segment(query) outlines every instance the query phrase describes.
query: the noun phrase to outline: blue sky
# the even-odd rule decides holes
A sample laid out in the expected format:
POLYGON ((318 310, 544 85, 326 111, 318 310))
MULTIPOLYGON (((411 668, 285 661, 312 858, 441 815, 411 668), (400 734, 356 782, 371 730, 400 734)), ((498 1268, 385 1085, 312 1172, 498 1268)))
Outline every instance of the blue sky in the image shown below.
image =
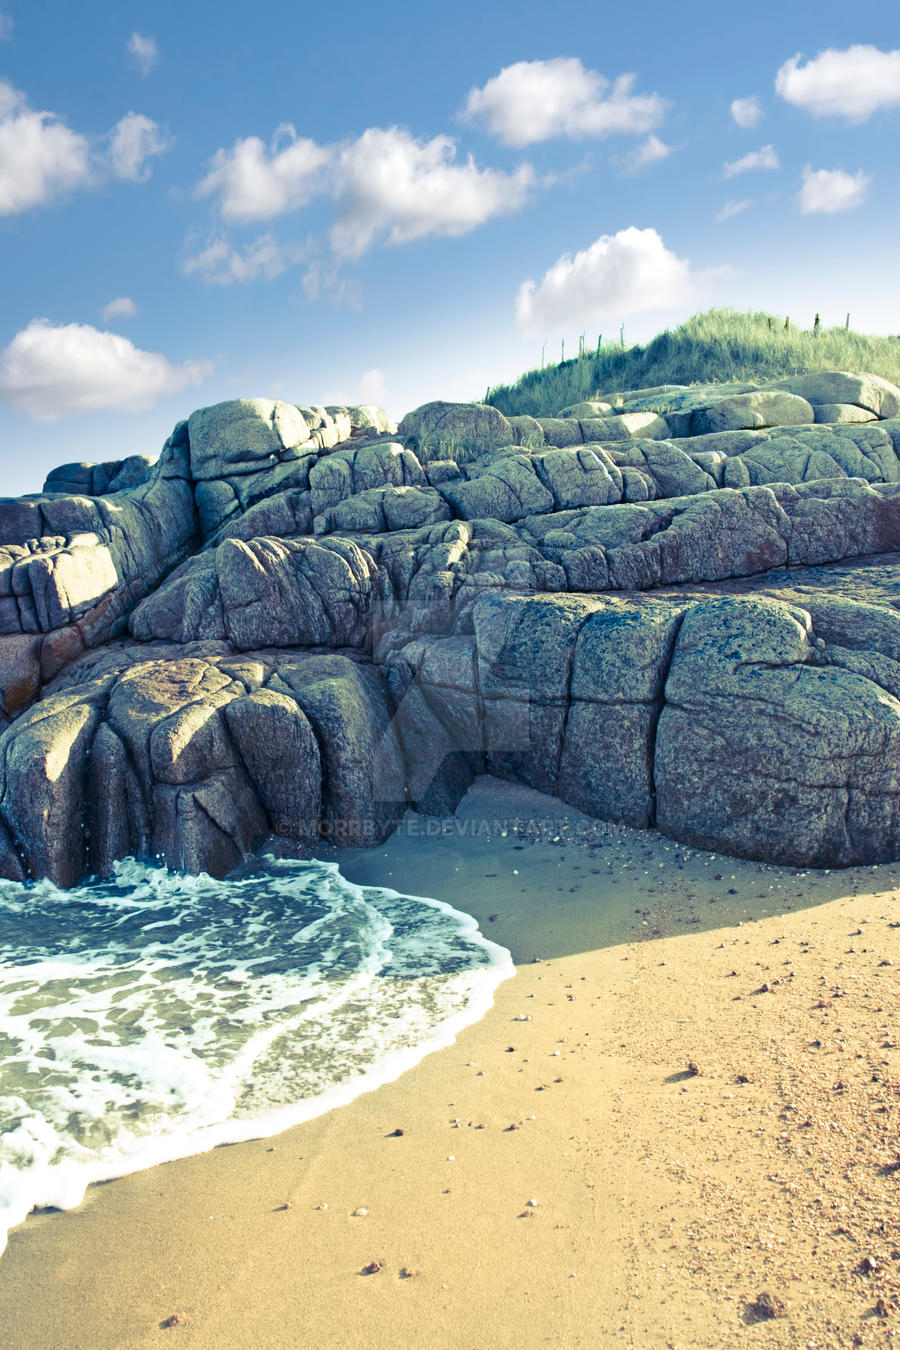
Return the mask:
POLYGON ((282 0, 81 4, 0 0, 0 495, 36 491, 53 464, 157 451, 174 422, 198 406, 235 396, 274 396, 300 403, 383 401, 395 416, 431 398, 472 398, 547 358, 576 351, 579 336, 642 340, 712 304, 771 310, 808 326, 814 316, 877 333, 900 333, 900 174, 900 31, 886 22, 884 3, 761 2, 745 12, 698 0, 556 10, 529 2, 299 6, 282 0))

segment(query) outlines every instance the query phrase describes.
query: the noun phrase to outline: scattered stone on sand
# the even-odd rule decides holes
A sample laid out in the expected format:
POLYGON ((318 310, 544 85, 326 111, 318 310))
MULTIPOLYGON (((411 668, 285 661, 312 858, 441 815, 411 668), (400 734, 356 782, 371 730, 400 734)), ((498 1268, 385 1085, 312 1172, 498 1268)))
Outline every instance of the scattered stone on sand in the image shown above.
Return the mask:
POLYGON ((164 1319, 159 1323, 160 1329, 169 1329, 187 1324, 188 1318, 181 1312, 175 1312, 164 1319))
POLYGON ((779 1318, 786 1316, 786 1307, 780 1298, 766 1290, 757 1295, 756 1299, 748 1305, 748 1310, 755 1319, 764 1320, 779 1318))

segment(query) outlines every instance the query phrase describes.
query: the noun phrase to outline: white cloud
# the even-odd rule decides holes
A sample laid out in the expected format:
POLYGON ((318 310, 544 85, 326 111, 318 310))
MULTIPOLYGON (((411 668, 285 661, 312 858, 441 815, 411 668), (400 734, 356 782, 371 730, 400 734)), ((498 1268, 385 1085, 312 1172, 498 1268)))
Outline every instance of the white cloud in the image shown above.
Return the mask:
POLYGON ((358 281, 341 276, 336 266, 331 262, 315 259, 309 263, 302 279, 303 290, 307 299, 313 302, 324 301, 336 308, 345 307, 352 310, 362 310, 362 295, 358 281))
POLYGON ((217 195, 222 217, 241 222, 266 219, 298 209, 317 196, 331 195, 337 203, 330 239, 336 255, 356 259, 381 236, 393 245, 432 235, 462 235, 491 218, 520 208, 537 179, 531 166, 523 165, 511 173, 479 168, 471 157, 458 163, 455 140, 443 135, 419 142, 405 128, 370 128, 354 141, 325 146, 297 137, 294 128, 283 124, 268 147, 256 137, 240 138, 230 150, 220 149, 213 158, 212 167, 195 189, 200 196, 217 195))
POLYGON ((852 175, 840 169, 814 171, 809 165, 803 169, 801 187, 798 197, 799 206, 803 213, 816 213, 831 214, 857 207, 864 201, 871 178, 861 170, 852 175))
POLYGON ((517 321, 522 332, 543 331, 551 332, 570 331, 606 318, 619 319, 643 311, 685 304, 692 301, 709 274, 694 274, 690 263, 667 249, 657 231, 631 226, 613 235, 603 235, 585 250, 560 257, 537 285, 532 279, 522 284, 516 302, 517 321))
POLYGON ((626 173, 634 174, 669 157, 674 148, 666 144, 653 133, 642 144, 633 150, 619 157, 617 161, 626 173))
POLYGON ((715 222, 723 222, 736 216, 749 208, 753 205, 752 199, 731 199, 725 202, 720 210, 715 217, 715 222))
POLYGON ((219 149, 213 158, 210 170, 198 185, 196 191, 199 196, 218 195, 221 214, 226 219, 243 222, 272 218, 305 205, 315 196, 328 189, 327 170, 334 160, 334 149, 297 136, 293 125, 281 124, 268 147, 256 136, 236 140, 230 151, 219 149))
POLYGON ((772 145, 766 145, 757 151, 749 153, 737 160, 725 164, 723 168, 723 177, 728 178, 744 172, 759 170, 777 170, 780 166, 777 154, 772 145))
POLYGON ((133 32, 130 37, 126 46, 127 52, 135 61, 142 75, 146 76, 157 63, 159 53, 157 41, 152 37, 138 32, 133 32))
POLYGON ((0 78, 0 216, 14 214, 44 204, 75 189, 95 185, 112 176, 129 180, 143 180, 150 174, 145 161, 167 150, 171 143, 161 127, 146 116, 132 112, 123 117, 103 141, 94 141, 70 128, 54 112, 32 110, 25 95, 6 80, 0 78))
POLYGON ((755 95, 736 99, 731 102, 730 109, 733 120, 740 128, 749 129, 757 125, 764 115, 759 100, 755 95))
POLYGON ((13 18, 4 12, 0 12, 0 41, 11 41, 13 36, 14 24, 13 18))
POLYGON ((138 411, 152 406, 161 398, 198 383, 212 370, 207 362, 189 362, 176 367, 160 354, 140 350, 125 337, 84 324, 53 325, 48 319, 34 319, 14 337, 0 357, 0 399, 38 422, 52 422, 68 416, 106 410, 138 411))
POLYGON ((855 44, 844 50, 827 49, 801 67, 802 53, 787 60, 776 73, 775 91, 788 102, 816 116, 838 116, 853 122, 863 122, 878 110, 900 106, 900 50, 883 51, 871 45, 855 44))
POLYGON ((559 137, 573 138, 602 137, 619 133, 645 135, 662 121, 666 104, 658 94, 632 95, 635 75, 626 73, 611 82, 596 71, 585 68, 578 58, 557 57, 549 60, 521 61, 507 67, 480 88, 471 89, 461 114, 466 120, 482 122, 490 133, 506 144, 519 147, 559 137))
POLYGON ((127 180, 142 181, 149 177, 150 171, 146 160, 164 153, 170 148, 173 142, 159 124, 142 114, 130 112, 116 124, 110 135, 109 163, 115 177, 127 180))
POLYGON ((31 110, 25 97, 7 81, 0 79, 0 215, 13 214, 44 203, 91 180, 90 149, 88 139, 67 127, 54 113, 31 110))
POLYGON ((463 164, 456 161, 456 142, 445 135, 421 143, 402 127, 386 129, 371 128, 341 150, 338 165, 338 210, 331 232, 332 247, 339 256, 356 259, 382 234, 390 244, 401 244, 429 236, 461 236, 494 217, 520 209, 537 180, 531 166, 523 165, 511 173, 479 168, 470 155, 463 164))
POLYGON ((197 276, 206 283, 224 285, 248 283, 260 279, 273 280, 307 255, 307 249, 297 245, 282 245, 268 232, 255 240, 240 247, 235 247, 223 238, 211 238, 199 251, 186 258, 182 265, 184 275, 197 276))
POLYGON ((137 312, 137 307, 134 301, 129 297, 123 296, 114 299, 106 304, 99 312, 104 322, 116 317, 134 317, 137 312))

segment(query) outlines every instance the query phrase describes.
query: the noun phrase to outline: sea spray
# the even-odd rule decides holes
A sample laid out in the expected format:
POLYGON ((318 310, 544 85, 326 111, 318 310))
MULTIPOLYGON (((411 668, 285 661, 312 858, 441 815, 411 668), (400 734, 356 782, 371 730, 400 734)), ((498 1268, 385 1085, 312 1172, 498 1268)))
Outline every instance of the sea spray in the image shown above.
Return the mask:
POLYGON ((0 1240, 35 1207, 71 1208, 90 1184, 230 1142, 268 1135, 337 1106, 396 1077, 485 1013, 499 982, 515 973, 508 951, 485 939, 472 918, 436 901, 348 883, 335 864, 266 858, 226 880, 178 874, 130 860, 117 865, 113 879, 62 892, 47 882, 27 886, 0 881, 0 1240))

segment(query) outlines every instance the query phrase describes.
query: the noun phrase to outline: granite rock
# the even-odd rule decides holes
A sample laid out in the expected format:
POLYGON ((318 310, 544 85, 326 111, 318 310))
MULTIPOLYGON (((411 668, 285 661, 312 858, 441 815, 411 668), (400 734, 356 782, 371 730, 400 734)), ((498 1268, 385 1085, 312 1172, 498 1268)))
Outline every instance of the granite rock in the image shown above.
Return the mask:
POLYGON ((398 425, 398 434, 406 446, 417 454, 422 463, 435 458, 452 458, 461 463, 477 458, 486 450, 514 443, 514 437, 508 421, 498 410, 487 404, 465 404, 436 401, 421 406, 405 416, 398 425))
POLYGON ((409 804, 424 812, 451 812, 475 774, 486 770, 556 795, 594 816, 660 829, 686 843, 802 865, 838 865, 900 857, 900 626, 895 576, 900 556, 900 391, 875 377, 832 372, 760 390, 751 385, 660 387, 570 406, 557 418, 505 418, 489 405, 425 404, 395 427, 380 409, 241 399, 199 410, 177 425, 158 459, 62 466, 37 496, 0 502, 0 877, 73 883, 131 853, 195 871, 227 872, 274 831, 311 848, 320 835, 358 845, 382 841, 409 804))
POLYGON ((881 377, 872 374, 843 372, 822 372, 788 377, 772 384, 771 388, 790 392, 816 405, 829 404, 852 404, 872 412, 880 418, 900 417, 900 388, 881 377))

